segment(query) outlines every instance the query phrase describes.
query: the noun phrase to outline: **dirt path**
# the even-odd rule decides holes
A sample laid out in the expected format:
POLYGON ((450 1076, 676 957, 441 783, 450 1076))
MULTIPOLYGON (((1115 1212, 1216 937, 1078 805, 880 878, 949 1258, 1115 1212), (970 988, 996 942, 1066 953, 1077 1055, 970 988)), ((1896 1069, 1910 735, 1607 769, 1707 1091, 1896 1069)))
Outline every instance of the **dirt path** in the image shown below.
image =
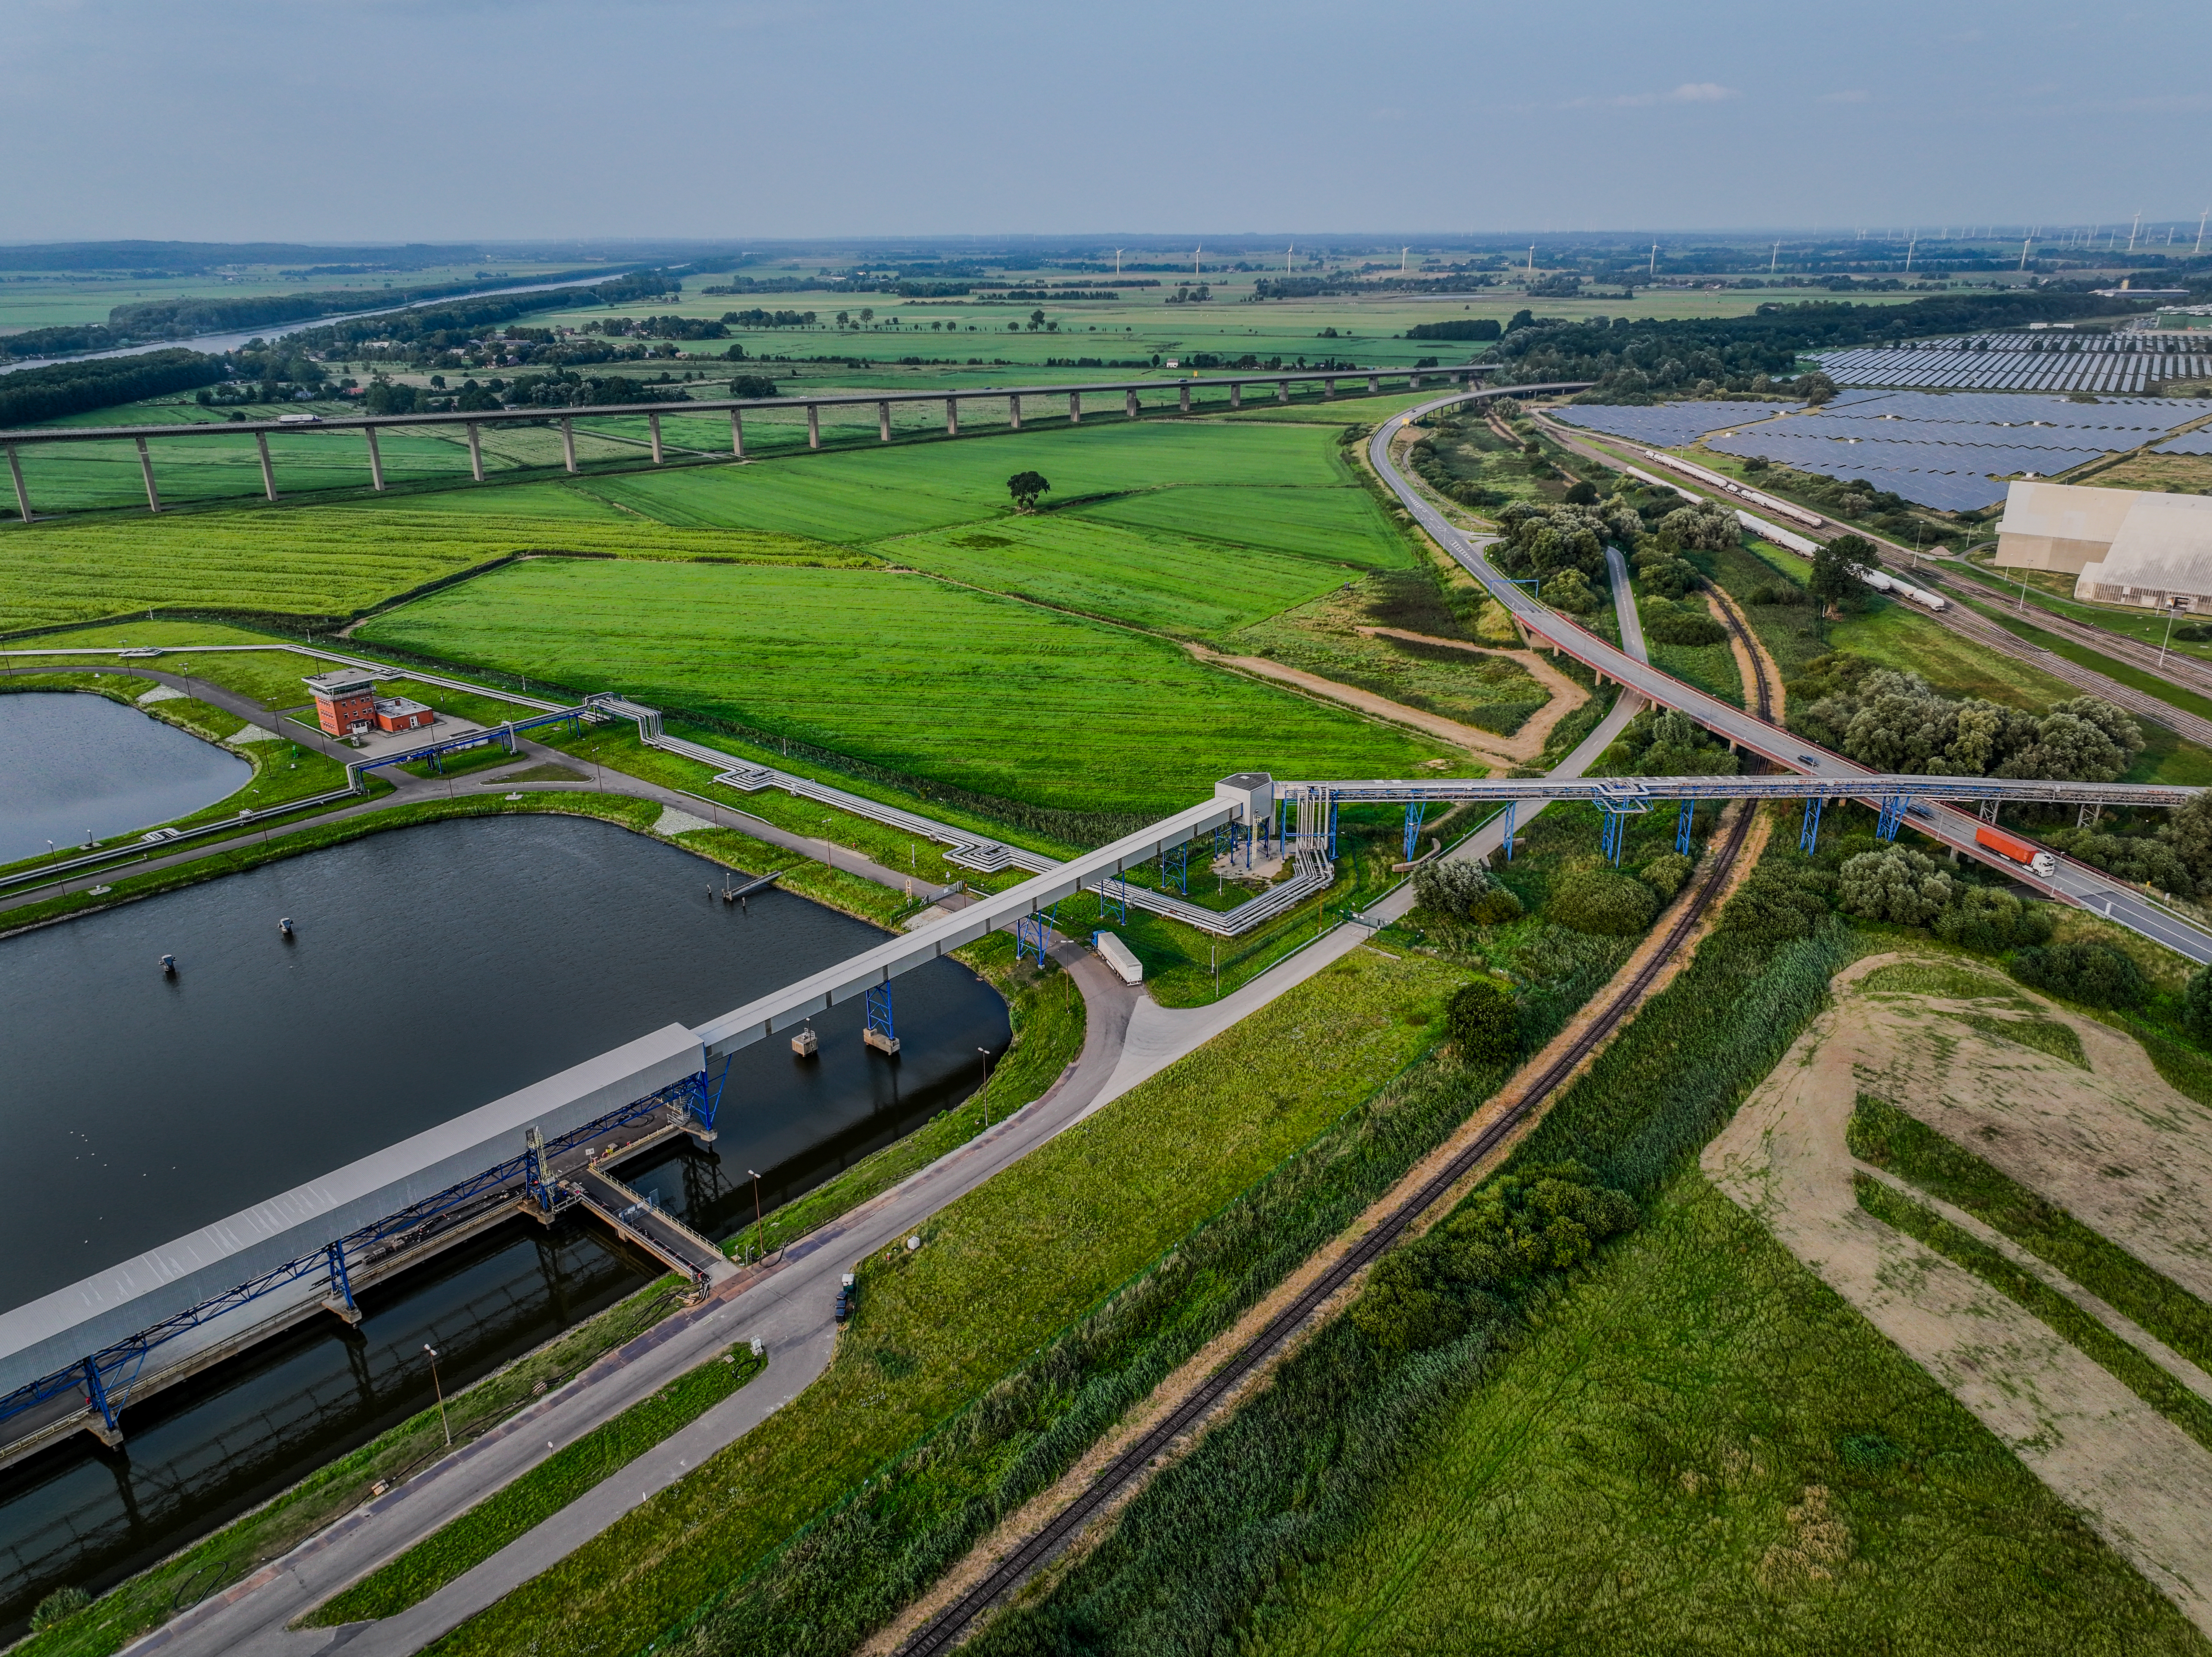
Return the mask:
POLYGON ((1502 751, 1513 751, 1525 762, 1543 752, 1551 731, 1565 717, 1588 701, 1590 694, 1534 651, 1437 637, 1400 628, 1362 625, 1353 629, 1364 636, 1396 639, 1432 646, 1502 658, 1516 663, 1551 695, 1550 703, 1532 716, 1510 737, 1487 733, 1502 751))
MULTIPOLYGON (((1665 943, 1670 925, 1696 889, 1694 876, 1613 978, 1544 1048, 1524 1062, 1492 1097, 1335 1238, 1313 1254, 1262 1300, 1176 1369, 1053 1485, 1006 1518, 930 1589, 860 1648, 860 1657, 890 1657, 909 1636, 969 1590, 1071 1503, 1123 1453, 1183 1403, 1214 1371, 1330 1269, 1403 1201, 1520 1102, 1530 1086, 1593 1025, 1665 943)), ((1024 1586, 1024 1595, 1073 1569, 1106 1534, 1121 1511, 1161 1470, 1185 1455, 1205 1434, 1260 1389, 1305 1340, 1357 1297, 1367 1275, 1363 1271, 1323 1303, 1303 1328, 1233 1389, 1200 1423, 1115 1496, 1058 1556, 1024 1586)), ((1619 1033, 1601 1041, 1514 1132, 1429 1209, 1414 1234, 1450 1212, 1468 1191, 1491 1175, 1619 1033)), ((1682 969, 1735 889, 1756 865, 1770 833, 1771 818, 1763 814, 1752 826, 1728 883, 1674 957, 1646 986, 1644 1000, 1660 993, 1682 969)), ((1730 815, 1711 838, 1719 844, 1730 815)), ((1750 808, 1735 802, 1729 814, 1750 808)))
MULTIPOLYGON (((1857 1205, 1844 1132, 1859 1091, 1881 1092, 1918 1115, 1944 1110, 1948 1101, 1895 1090, 1915 1076, 1922 1053, 1947 1047, 1959 1079, 1985 1072, 1991 1101, 2054 1084, 2057 1071, 2098 1079, 2060 1059, 1976 1030, 1963 1017, 1996 1017, 1996 1003, 1869 992, 1860 986, 1875 969, 1908 957, 1888 954, 1855 963, 1835 980, 1835 998, 1703 1155, 1701 1165, 1725 1193, 1765 1224, 1785 1247, 1944 1386, 2105 1539, 2208 1633, 2212 1621, 2212 1455, 2039 1319, 1970 1273, 1887 1227, 1857 1205)), ((1963 1124, 1945 1120, 1944 1132, 1956 1135, 1963 1124)))
POLYGON ((1729 641, 1747 697, 1758 680, 1752 661, 1754 652, 1759 665, 1764 667, 1771 704, 1770 716, 1775 725, 1785 722, 1786 698, 1783 673, 1735 598, 1708 583, 1705 592, 1706 602, 1716 620, 1726 627, 1731 615, 1741 629, 1741 637, 1731 628, 1729 641))
POLYGON ((1227 655, 1187 640, 1182 646, 1199 661, 1295 687, 1309 694, 1418 731, 1469 751, 1487 761, 1505 765, 1519 764, 1541 748, 1525 755, 1515 749, 1516 741, 1261 657, 1227 655))

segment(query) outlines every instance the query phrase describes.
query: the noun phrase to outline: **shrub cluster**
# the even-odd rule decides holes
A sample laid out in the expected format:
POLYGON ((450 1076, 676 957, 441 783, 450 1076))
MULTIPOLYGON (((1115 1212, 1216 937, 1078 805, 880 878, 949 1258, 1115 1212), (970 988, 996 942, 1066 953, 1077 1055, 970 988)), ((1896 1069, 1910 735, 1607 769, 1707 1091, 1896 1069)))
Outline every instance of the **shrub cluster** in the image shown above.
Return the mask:
POLYGON ((1644 599, 1639 605, 1639 612, 1646 638, 1657 643, 1694 647, 1719 643, 1728 636, 1726 628, 1705 610, 1656 595, 1644 599))
POLYGON ((1498 925, 1520 918, 1523 907, 1514 894, 1479 863, 1435 859, 1422 864, 1414 871, 1413 884, 1418 903, 1433 913, 1479 925, 1498 925))
POLYGON ((1547 914, 1558 925, 1598 936, 1633 937, 1647 930, 1656 914, 1661 900, 1654 889, 1632 875, 1601 865, 1570 870, 1554 883, 1547 904, 1547 914))
POLYGON ((1737 774, 1740 762, 1737 756, 1695 722, 1677 712, 1648 709, 1631 722, 1607 756, 1607 764, 1631 775, 1653 776, 1737 774))
POLYGON ((2113 944, 2094 941, 2025 948, 2013 956, 2008 966, 2014 976, 2030 986, 2086 1005, 2118 1009, 2138 1009, 2149 1000, 2152 987, 2132 958, 2113 944))
POLYGON ((1788 687, 1793 705, 1793 729, 1880 772, 2106 781, 2120 777, 2145 742, 2133 717, 2101 698, 2083 696, 2055 705, 2041 717, 1980 699, 1953 699, 1938 693, 1919 675, 1877 667, 1864 658, 1839 651, 1814 659, 1788 687))

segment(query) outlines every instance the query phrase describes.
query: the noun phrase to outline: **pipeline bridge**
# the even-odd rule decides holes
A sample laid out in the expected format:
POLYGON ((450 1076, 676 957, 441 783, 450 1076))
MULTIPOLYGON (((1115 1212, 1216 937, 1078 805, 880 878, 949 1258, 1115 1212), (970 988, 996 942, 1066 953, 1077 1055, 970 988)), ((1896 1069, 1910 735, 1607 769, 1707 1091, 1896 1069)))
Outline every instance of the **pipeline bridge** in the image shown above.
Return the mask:
MULTIPOLYGON (((1247 386, 1273 387, 1277 403, 1289 403, 1293 385, 1320 384, 1325 397, 1334 398, 1340 383, 1364 383, 1365 395, 1379 395, 1387 379, 1418 391, 1426 380, 1470 385, 1498 364, 1419 368, 1233 369, 1214 375, 1037 385, 863 391, 808 397, 702 399, 547 409, 507 409, 382 416, 300 416, 255 422, 206 422, 163 425, 33 428, 0 431, 21 523, 37 521, 20 461, 20 450, 62 444, 123 440, 135 444, 149 512, 164 509, 149 443, 251 436, 256 445, 264 495, 272 502, 279 498, 269 438, 355 434, 363 440, 373 491, 386 488, 377 434, 414 428, 464 428, 473 480, 485 481, 480 429, 485 426, 558 424, 565 471, 576 474, 575 420, 646 417, 652 464, 666 464, 662 417, 727 414, 731 459, 748 458, 743 420, 747 412, 804 411, 810 451, 821 448, 821 410, 875 405, 880 442, 892 442, 894 405, 943 404, 945 434, 958 437, 963 403, 1004 403, 1010 428, 1022 430, 1025 398, 1034 407, 1064 398, 1068 422, 1081 423, 1085 397, 1120 397, 1124 417, 1135 420, 1145 411, 1144 397, 1173 394, 1178 415, 1192 414, 1195 392, 1225 391, 1227 410, 1242 409, 1247 386)), ((1524 394, 1565 388, 1547 385, 1514 388, 1524 394)))

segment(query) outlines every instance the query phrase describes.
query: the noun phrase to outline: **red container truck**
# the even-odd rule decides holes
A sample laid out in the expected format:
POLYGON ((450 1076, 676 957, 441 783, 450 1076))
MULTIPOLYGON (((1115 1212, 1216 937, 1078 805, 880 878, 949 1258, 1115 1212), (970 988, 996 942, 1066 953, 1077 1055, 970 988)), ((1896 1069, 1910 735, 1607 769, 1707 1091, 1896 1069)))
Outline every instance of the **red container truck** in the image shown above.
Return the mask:
POLYGON ((2057 860, 2051 853, 2039 849, 2028 841, 1985 823, 1978 828, 1976 839, 1978 844, 2029 870, 2034 874, 2045 879, 2052 878, 2057 871, 2057 860))

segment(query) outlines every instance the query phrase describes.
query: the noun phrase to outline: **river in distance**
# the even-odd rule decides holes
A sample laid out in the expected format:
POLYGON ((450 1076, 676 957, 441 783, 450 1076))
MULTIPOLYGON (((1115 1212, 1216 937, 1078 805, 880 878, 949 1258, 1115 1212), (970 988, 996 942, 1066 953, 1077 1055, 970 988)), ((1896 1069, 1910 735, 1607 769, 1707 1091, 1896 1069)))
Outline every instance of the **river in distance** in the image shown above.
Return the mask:
MULTIPOLYGON (((720 870, 678 848, 587 818, 502 816, 398 829, 0 941, 0 1132, 19 1178, 0 1215, 0 1306, 16 1305, 672 1022, 696 1024, 870 946, 882 933, 854 919, 774 889, 726 906, 720 870)), ((435 1345, 447 1387, 464 1385, 661 1275, 660 1266, 589 1223, 568 1217, 549 1229, 520 1219, 368 1293, 362 1325, 314 1321, 124 1411, 124 1446, 110 1453, 84 1435, 0 1474, 0 1637, 20 1627, 40 1596, 65 1583, 100 1591, 428 1405, 432 1386, 421 1347, 435 1345)), ((893 992, 902 1053, 894 1060, 864 1047, 859 1001, 817 1017, 820 1054, 800 1060, 781 1041, 742 1049, 730 1072, 711 1149, 680 1141, 623 1167, 623 1178, 711 1236, 731 1236, 754 1218, 753 1168, 768 1205, 786 1201, 967 1096, 1010 1038, 1004 1002, 975 974, 948 959, 897 979, 893 992)))

